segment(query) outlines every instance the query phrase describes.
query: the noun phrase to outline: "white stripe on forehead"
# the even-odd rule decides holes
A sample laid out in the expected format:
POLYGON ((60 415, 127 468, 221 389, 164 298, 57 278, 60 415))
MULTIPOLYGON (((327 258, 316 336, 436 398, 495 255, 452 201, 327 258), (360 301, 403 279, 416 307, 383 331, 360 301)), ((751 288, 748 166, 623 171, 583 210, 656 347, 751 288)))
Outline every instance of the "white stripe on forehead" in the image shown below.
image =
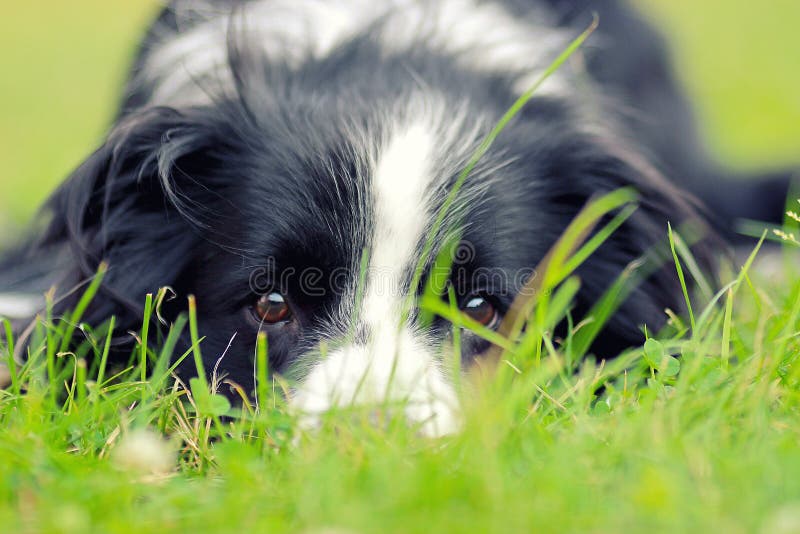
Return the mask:
POLYGON ((565 35, 550 24, 547 15, 531 10, 531 17, 515 17, 498 2, 470 0, 259 0, 245 4, 232 23, 230 13, 195 0, 177 2, 174 6, 179 24, 179 34, 162 34, 146 60, 143 75, 145 81, 157 85, 150 103, 176 106, 208 102, 208 97, 197 82, 212 76, 226 89, 232 81, 225 67, 227 56, 227 32, 231 28, 241 31, 265 53, 267 58, 296 66, 307 57, 323 58, 334 49, 380 22, 383 30, 377 35, 377 44, 390 53, 402 53, 417 43, 423 43, 433 51, 453 54, 461 67, 481 72, 509 73, 518 76, 517 89, 523 92, 568 41, 565 35), (186 30, 180 30, 181 20, 191 21, 186 30))
MULTIPOLYGON (((420 425, 422 434, 435 436, 454 432, 459 427, 460 419, 457 395, 442 371, 438 356, 439 347, 431 346, 425 337, 408 324, 400 324, 402 307, 406 296, 402 291, 402 280, 415 266, 418 256, 418 245, 425 235, 431 215, 429 196, 439 165, 434 165, 441 142, 450 142, 447 129, 437 130, 433 121, 412 121, 393 126, 387 133, 375 160, 371 175, 372 224, 369 263, 361 308, 356 318, 365 328, 368 335, 334 351, 315 365, 296 390, 292 403, 305 417, 307 424, 315 425, 320 415, 335 406, 389 401, 404 403, 403 414, 409 420, 420 425)), ((345 309, 356 297, 352 295, 342 303, 345 309)))
POLYGON ((394 325, 380 324, 381 328, 396 328, 399 315, 398 306, 402 300, 401 285, 403 277, 416 263, 418 244, 422 238, 429 219, 429 212, 426 193, 434 177, 432 161, 434 156, 435 137, 431 127, 420 121, 401 127, 390 133, 378 159, 372 175, 372 192, 374 223, 364 299, 362 320, 371 325, 378 326, 377 322, 394 321, 394 325))

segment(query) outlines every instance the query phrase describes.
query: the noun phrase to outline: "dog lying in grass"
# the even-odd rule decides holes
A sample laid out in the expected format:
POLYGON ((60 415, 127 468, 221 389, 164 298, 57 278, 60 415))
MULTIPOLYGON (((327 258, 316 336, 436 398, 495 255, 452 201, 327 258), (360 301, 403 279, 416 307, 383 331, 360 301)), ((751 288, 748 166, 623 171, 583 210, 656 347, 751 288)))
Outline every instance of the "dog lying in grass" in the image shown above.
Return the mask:
MULTIPOLYGON (((53 314, 62 315, 77 305, 81 286, 107 264, 102 284, 82 320, 95 325, 116 317, 115 354, 128 355, 135 340, 125 333, 141 327, 145 295, 169 286, 176 298, 162 303, 152 328, 173 323, 194 295, 205 370, 254 392, 257 335, 266 333, 270 371, 293 377, 292 403, 305 414, 320 414, 335 406, 388 399, 405 402, 405 415, 432 436, 458 427, 458 402, 447 354, 466 367, 491 349, 490 332, 501 330, 507 316, 563 232, 589 200, 625 187, 637 191, 637 205, 575 270, 579 283, 568 311, 573 325, 592 320, 592 308, 632 266, 639 270, 585 349, 599 358, 611 357, 666 325, 666 310, 683 311, 684 297, 674 264, 664 260, 668 223, 690 236, 698 269, 711 274, 736 216, 773 221, 781 215, 787 178, 732 184, 701 151, 689 109, 673 78, 660 38, 624 2, 576 0, 323 0, 175 1, 165 8, 143 39, 114 125, 103 144, 67 179, 44 207, 48 226, 4 259, 0 271, 0 314, 25 321, 44 306, 28 297, 55 287, 53 314), (438 296, 473 328, 461 329, 418 306, 438 261, 449 249, 451 261, 438 296), (551 74, 547 69, 595 17, 600 26, 567 62, 551 74), (506 111, 535 85, 534 98, 510 117, 506 111)), ((570 335, 569 321, 561 320, 550 337, 556 345, 570 335)), ((178 369, 182 377, 192 377, 199 366, 187 359, 178 369)), ((616 209, 598 222, 615 220, 616 209)))

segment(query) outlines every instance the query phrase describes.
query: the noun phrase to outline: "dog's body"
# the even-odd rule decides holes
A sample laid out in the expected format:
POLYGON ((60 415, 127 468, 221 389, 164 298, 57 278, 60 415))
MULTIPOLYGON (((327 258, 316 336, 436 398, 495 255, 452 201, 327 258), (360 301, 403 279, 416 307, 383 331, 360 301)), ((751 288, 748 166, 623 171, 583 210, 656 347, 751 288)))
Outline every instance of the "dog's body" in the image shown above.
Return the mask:
MULTIPOLYGON (((579 318, 624 268, 665 239, 668 221, 706 231, 702 243, 717 243, 699 207, 683 189, 712 199, 714 215, 726 224, 734 214, 757 218, 780 216, 783 182, 745 193, 744 201, 720 188, 720 175, 701 153, 687 105, 673 83, 659 38, 621 2, 577 0, 382 0, 256 0, 248 1, 174 1, 149 31, 138 56, 116 124, 104 145, 75 172, 47 205, 53 219, 40 239, 8 259, 0 270, 0 291, 41 291, 54 282, 63 292, 91 276, 103 259, 110 265, 106 281, 86 320, 100 322, 114 313, 124 332, 138 325, 145 294, 170 285, 180 297, 196 294, 205 362, 252 392, 255 337, 260 330, 268 333, 271 370, 293 373, 298 380, 293 403, 302 410, 318 414, 333 405, 385 396, 408 401, 407 415, 431 435, 454 429, 458 418, 454 393, 441 362, 452 329, 441 318, 423 329, 414 313, 399 325, 424 242, 445 196, 477 147, 508 107, 599 11, 600 29, 577 59, 558 71, 501 135, 461 188, 445 228, 459 232, 467 254, 457 264, 462 280, 454 285, 461 308, 494 328, 530 273, 588 198, 626 185, 640 192, 640 208, 581 269, 582 287, 573 313, 579 318), (25 263, 46 264, 48 269, 32 274, 19 267, 25 263)), ((661 266, 632 292, 593 347, 596 354, 607 357, 642 339, 641 324, 655 332, 665 321, 664 308, 681 309, 682 299, 673 270, 661 266)), ((467 360, 488 348, 477 337, 464 333, 463 355, 467 360)), ((714 253, 699 251, 700 263, 710 267, 714 253)), ((181 306, 164 306, 165 317, 175 317, 181 306)), ((439 232, 431 258, 442 245, 446 232, 439 232)))

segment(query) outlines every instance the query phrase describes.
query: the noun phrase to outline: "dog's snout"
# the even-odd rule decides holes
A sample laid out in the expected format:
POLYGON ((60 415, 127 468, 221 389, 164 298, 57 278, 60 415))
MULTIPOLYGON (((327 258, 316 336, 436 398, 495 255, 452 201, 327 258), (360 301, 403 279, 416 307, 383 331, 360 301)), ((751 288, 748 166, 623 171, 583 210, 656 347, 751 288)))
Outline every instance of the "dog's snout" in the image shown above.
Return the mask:
MULTIPOLYGON (((458 398, 454 388, 447 378, 433 352, 420 344, 406 328, 381 332, 338 349, 317 363, 295 392, 291 403, 298 412, 306 428, 318 427, 324 414, 334 409, 350 409, 387 410, 391 415, 402 414, 410 425, 418 425, 422 435, 434 437, 455 433, 460 427, 460 410, 458 398)), ((363 333, 369 334, 370 327, 358 328, 363 333)))

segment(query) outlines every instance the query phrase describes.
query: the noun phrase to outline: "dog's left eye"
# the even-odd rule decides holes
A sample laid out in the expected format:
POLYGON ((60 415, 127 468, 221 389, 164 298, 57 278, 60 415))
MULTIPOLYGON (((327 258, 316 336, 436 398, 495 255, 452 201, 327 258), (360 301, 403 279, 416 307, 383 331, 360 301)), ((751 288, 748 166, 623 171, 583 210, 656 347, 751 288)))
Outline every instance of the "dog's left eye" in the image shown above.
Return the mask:
POLYGON ((493 328, 499 323, 500 315, 496 307, 488 298, 481 295, 474 295, 466 300, 464 304, 460 310, 469 317, 487 328, 493 328))
POLYGON ((274 324, 287 321, 291 318, 292 314, 291 309, 283 294, 277 292, 273 292, 261 297, 254 306, 253 310, 257 318, 267 324, 274 324))

